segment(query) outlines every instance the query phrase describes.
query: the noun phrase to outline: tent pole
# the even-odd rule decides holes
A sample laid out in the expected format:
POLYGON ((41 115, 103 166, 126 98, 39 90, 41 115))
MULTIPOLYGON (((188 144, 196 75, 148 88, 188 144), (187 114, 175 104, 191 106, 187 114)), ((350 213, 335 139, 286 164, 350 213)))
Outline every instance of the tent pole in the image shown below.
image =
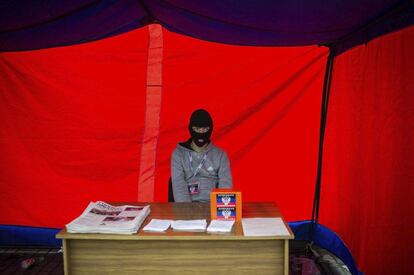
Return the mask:
POLYGON ((324 138, 327 116, 332 74, 335 55, 332 47, 329 47, 330 51, 327 61, 326 65, 322 96, 320 128, 319 146, 318 157, 317 174, 315 188, 313 205, 311 223, 309 235, 309 240, 314 241, 316 227, 317 227, 319 215, 320 196, 321 188, 322 170, 323 152, 324 138))

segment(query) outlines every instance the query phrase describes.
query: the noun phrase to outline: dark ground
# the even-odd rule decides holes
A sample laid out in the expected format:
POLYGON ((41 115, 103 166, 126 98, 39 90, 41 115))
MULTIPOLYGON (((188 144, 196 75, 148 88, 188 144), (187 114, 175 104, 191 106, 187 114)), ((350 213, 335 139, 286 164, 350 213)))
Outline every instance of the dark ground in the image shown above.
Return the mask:
POLYGON ((28 247, 0 247, 0 274, 23 274, 60 275, 64 273, 63 264, 63 254, 56 248, 42 248, 36 247, 32 248, 28 247), (22 262, 28 259, 35 259, 31 266, 24 268, 22 266, 26 265, 31 261, 22 262))
MULTIPOLYGON (((63 256, 62 251, 58 248, 32 247, 0 247, 0 275, 23 274, 56 275, 64 275, 63 256), (29 258, 32 262, 31 266, 27 266, 29 262, 29 258)), ((339 275, 350 275, 348 269, 344 266, 343 262, 327 251, 318 247, 314 247, 314 253, 320 256, 310 255, 305 255, 306 247, 307 242, 299 241, 290 241, 290 275, 316 275, 328 275, 332 274, 339 275), (313 260, 303 262, 306 257, 313 260), (317 271, 310 267, 317 268, 317 271)))

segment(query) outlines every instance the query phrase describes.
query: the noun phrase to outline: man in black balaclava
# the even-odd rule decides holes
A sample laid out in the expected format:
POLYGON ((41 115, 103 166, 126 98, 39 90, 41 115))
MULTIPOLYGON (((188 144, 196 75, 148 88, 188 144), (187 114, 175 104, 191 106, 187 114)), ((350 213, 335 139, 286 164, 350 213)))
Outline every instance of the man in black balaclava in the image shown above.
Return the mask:
POLYGON ((232 179, 229 160, 225 152, 211 143, 210 139, 213 128, 213 121, 209 113, 203 109, 198 109, 192 113, 188 127, 191 138, 185 142, 179 143, 173 153, 171 165, 171 177, 175 202, 210 201, 210 193, 213 188, 232 188, 232 179))

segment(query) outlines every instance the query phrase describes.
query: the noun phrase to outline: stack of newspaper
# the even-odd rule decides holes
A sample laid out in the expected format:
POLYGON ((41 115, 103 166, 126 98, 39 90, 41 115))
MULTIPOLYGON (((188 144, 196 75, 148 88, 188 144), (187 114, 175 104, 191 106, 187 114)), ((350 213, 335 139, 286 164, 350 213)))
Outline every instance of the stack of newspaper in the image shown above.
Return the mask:
POLYGON ((138 231, 138 230, 150 212, 150 205, 142 206, 132 206, 128 205, 118 206, 113 206, 101 201, 96 202, 91 202, 81 215, 70 223, 66 225, 67 232, 72 233, 100 233, 123 234, 132 234, 138 231))

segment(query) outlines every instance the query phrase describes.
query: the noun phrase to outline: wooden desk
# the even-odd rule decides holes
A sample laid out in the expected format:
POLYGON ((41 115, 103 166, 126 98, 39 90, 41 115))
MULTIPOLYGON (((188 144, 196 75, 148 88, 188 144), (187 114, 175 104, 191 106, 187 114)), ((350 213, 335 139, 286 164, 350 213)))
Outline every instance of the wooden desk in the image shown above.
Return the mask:
MULTIPOLYGON (((170 229, 164 233, 150 233, 142 231, 142 227, 148 223, 152 218, 167 219, 205 219, 209 222, 210 213, 209 204, 197 203, 151 203, 151 212, 141 228, 136 234, 130 235, 102 234, 78 234, 68 233, 64 229, 55 236, 63 241, 65 274, 194 274, 223 274, 227 273, 238 274, 288 274, 288 240, 295 237, 286 223, 286 225, 290 233, 289 237, 244 237, 241 223, 236 223, 231 234, 213 234, 196 232, 176 232, 170 229)), ((243 203, 243 217, 281 217, 279 210, 273 203, 243 203)), ((137 203, 121 203, 132 205, 144 205, 137 203)))

